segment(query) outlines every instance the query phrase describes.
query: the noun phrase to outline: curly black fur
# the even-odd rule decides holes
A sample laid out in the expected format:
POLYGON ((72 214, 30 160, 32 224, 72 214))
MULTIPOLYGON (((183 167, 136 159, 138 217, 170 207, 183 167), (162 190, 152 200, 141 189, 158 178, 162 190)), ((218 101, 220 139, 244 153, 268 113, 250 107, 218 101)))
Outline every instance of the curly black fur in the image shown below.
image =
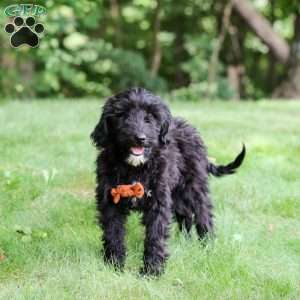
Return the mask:
POLYGON ((173 118, 166 104, 162 102, 160 98, 141 88, 131 88, 108 99, 104 106, 102 115, 91 136, 94 143, 100 151, 97 160, 97 185, 96 192, 97 206, 99 213, 99 222, 103 230, 104 260, 123 268, 126 252, 124 241, 126 219, 131 210, 137 210, 142 212, 142 222, 145 226, 144 261, 143 273, 158 274, 162 272, 167 256, 166 243, 169 227, 172 217, 176 217, 180 228, 190 232, 193 223, 200 238, 213 231, 213 223, 212 204, 209 196, 208 181, 209 173, 218 176, 232 173, 241 165, 245 155, 245 146, 235 161, 225 166, 216 166, 208 161, 205 145, 195 129, 180 118, 173 118), (123 199, 117 204, 113 203, 110 193, 111 188, 121 184, 130 184, 136 181, 142 182, 147 193, 142 199, 123 199), (131 147, 143 147, 144 151, 142 156, 132 156, 131 147))

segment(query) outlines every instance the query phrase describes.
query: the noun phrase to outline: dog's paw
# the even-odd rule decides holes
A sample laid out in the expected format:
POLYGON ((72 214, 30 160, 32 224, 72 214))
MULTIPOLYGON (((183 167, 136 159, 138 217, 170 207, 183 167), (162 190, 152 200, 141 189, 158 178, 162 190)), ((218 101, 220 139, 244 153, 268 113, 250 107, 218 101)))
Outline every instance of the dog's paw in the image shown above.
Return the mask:
POLYGON ((140 270, 139 272, 140 276, 145 277, 154 278, 152 277, 157 277, 161 276, 164 271, 164 267, 162 266, 153 266, 147 265, 149 266, 143 266, 140 270))
POLYGON ((35 18, 31 17, 26 18, 25 23, 23 18, 19 16, 18 16, 14 19, 13 23, 8 23, 5 27, 5 31, 9 34, 11 34, 10 40, 12 47, 16 48, 24 44, 29 46, 32 47, 37 47, 39 43, 39 35, 37 34, 42 34, 40 33, 44 32, 44 28, 43 24, 39 23, 36 24, 35 18))
POLYGON ((124 262, 124 258, 122 257, 112 256, 114 255, 108 254, 107 253, 103 255, 103 259, 105 264, 109 265, 114 268, 115 271, 118 271, 123 272, 125 264, 124 262))

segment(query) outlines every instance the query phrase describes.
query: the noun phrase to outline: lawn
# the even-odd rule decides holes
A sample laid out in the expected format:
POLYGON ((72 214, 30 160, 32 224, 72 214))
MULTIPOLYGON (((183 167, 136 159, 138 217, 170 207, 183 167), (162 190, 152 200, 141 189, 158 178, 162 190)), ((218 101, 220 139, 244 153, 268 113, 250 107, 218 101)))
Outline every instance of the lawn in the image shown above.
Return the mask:
POLYGON ((211 191, 215 206, 216 239, 205 246, 200 244, 195 235, 189 240, 179 234, 176 224, 172 225, 169 246, 171 255, 164 275, 158 279, 145 279, 138 276, 143 248, 143 229, 139 222, 139 216, 134 214, 129 218, 127 239, 128 255, 124 273, 117 273, 111 268, 103 264, 101 256, 100 232, 95 221, 94 189, 95 183, 94 173, 96 152, 89 140, 89 135, 99 116, 101 105, 99 101, 47 101, 16 102, 0 102, 0 299, 170 299, 300 299, 300 102, 249 102, 244 104, 219 102, 185 103, 176 102, 171 105, 174 114, 183 116, 199 129, 208 147, 209 156, 219 163, 229 162, 240 150, 242 141, 247 145, 247 155, 244 164, 236 175, 219 179, 211 178, 211 191))

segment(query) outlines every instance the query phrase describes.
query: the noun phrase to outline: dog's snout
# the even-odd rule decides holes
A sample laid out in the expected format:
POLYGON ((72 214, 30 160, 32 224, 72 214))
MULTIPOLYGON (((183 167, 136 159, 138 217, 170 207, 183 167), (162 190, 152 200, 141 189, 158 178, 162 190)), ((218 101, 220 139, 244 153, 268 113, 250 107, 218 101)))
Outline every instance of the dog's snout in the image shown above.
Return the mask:
POLYGON ((139 134, 135 136, 136 143, 137 142, 141 144, 144 144, 146 140, 146 135, 144 134, 139 134))

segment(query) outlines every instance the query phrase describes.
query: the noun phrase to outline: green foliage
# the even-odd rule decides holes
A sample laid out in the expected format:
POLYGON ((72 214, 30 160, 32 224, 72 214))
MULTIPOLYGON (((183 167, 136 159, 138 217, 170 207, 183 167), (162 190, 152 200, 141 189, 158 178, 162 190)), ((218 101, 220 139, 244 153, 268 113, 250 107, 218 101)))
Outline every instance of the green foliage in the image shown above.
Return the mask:
POLYGON ((116 90, 135 85, 140 85, 153 90, 165 90, 165 81, 158 77, 153 78, 147 68, 143 55, 137 51, 115 47, 107 40, 96 35, 100 29, 105 16, 100 12, 105 11, 102 2, 79 1, 75 2, 63 1, 57 2, 50 1, 46 3, 48 14, 39 20, 45 24, 46 31, 38 49, 8 49, 4 52, 11 56, 12 61, 21 61, 23 65, 33 68, 34 72, 30 81, 24 80, 26 75, 19 73, 23 66, 17 66, 17 71, 12 68, 2 74, 3 81, 11 83, 4 90, 4 94, 8 96, 29 97, 34 90, 35 96, 57 96, 80 97, 85 95, 96 96, 106 96, 116 90))
POLYGON ((174 114, 185 118, 199 130, 208 147, 209 156, 219 164, 224 164, 232 159, 241 147, 240 141, 245 141, 247 148, 247 155, 244 163, 237 174, 220 179, 210 178, 211 189, 215 210, 216 237, 205 246, 199 242, 195 233, 188 239, 179 234, 176 224, 172 224, 168 245, 170 253, 165 274, 160 279, 144 279, 137 275, 142 262, 144 230, 139 215, 134 213, 129 217, 126 236, 128 253, 124 272, 120 273, 104 265, 101 255, 101 233, 96 223, 94 193, 95 184, 94 173, 96 152, 89 140, 89 134, 98 119, 101 103, 88 99, 82 101, 52 100, 26 102, 16 101, 7 102, 0 107, 0 280, 0 299, 114 299, 183 299, 298 299, 300 292, 299 280, 300 276, 299 261, 300 250, 299 153, 300 102, 262 101, 258 103, 211 102, 185 103, 185 98, 172 102, 171 109, 174 114))
MULTIPOLYGON (((154 75, 150 73, 154 48, 154 34, 157 0, 116 1, 66 0, 44 1, 48 15, 40 17, 38 21, 44 23, 46 31, 42 36, 39 48, 34 49, 26 48, 12 49, 9 44, 9 35, 0 29, 0 97, 62 97, 105 96, 129 86, 140 85, 155 91, 174 90, 174 94, 178 94, 189 99, 198 99, 207 93, 207 80, 212 51, 220 31, 222 15, 222 5, 211 0, 207 1, 192 0, 183 2, 161 1, 159 16, 160 28, 156 35, 161 51, 161 62, 158 74, 154 75)), ((243 64, 246 71, 244 92, 242 96, 256 98, 269 95, 284 73, 284 67, 277 63, 274 68, 274 79, 270 82, 267 77, 272 69, 269 50, 253 34, 249 34, 246 25, 240 22, 236 24, 236 16, 232 20, 233 30, 240 32, 240 47, 243 54, 243 64)), ((211 86, 212 98, 231 99, 234 93, 227 80, 227 67, 230 62, 233 45, 230 37, 227 33, 218 65, 216 80, 211 86)), ((288 3, 283 0, 275 2, 274 17, 274 28, 285 38, 289 40, 293 38, 293 20, 299 5, 296 0, 288 3)), ((265 17, 270 18, 271 4, 266 1, 254 1, 253 3, 265 17)), ((4 14, 0 14, 0 26, 4 27, 9 20, 4 14)), ((3 11, 12 1, 3 0, 0 7, 3 11)), ((15 1, 16 4, 24 1, 15 1)))
POLYGON ((45 72, 43 72, 44 77, 40 78, 40 84, 37 88, 37 91, 46 94, 61 93, 61 95, 75 96, 92 95, 108 96, 112 90, 124 89, 129 86, 141 85, 153 90, 164 90, 164 81, 158 78, 152 78, 147 69, 143 57, 139 54, 134 52, 113 47, 111 44, 103 41, 88 41, 85 36, 78 33, 73 33, 64 39, 64 43, 65 49, 50 49, 46 45, 39 49, 41 61, 45 57, 49 57, 45 63, 45 72), (55 55, 50 56, 50 52, 55 55))
MULTIPOLYGON (((207 79, 210 66, 210 58, 212 54, 213 43, 211 43, 209 35, 204 34, 198 38, 190 37, 186 40, 185 46, 190 58, 186 62, 182 64, 182 69, 189 75, 191 82, 188 87, 184 87, 174 91, 174 95, 187 100, 197 100, 206 96, 208 85, 207 79)), ((217 80, 211 84, 211 97, 219 99, 229 99, 233 97, 234 93, 230 87, 225 74, 224 73, 224 66, 222 64, 218 64, 217 76, 217 80)))

